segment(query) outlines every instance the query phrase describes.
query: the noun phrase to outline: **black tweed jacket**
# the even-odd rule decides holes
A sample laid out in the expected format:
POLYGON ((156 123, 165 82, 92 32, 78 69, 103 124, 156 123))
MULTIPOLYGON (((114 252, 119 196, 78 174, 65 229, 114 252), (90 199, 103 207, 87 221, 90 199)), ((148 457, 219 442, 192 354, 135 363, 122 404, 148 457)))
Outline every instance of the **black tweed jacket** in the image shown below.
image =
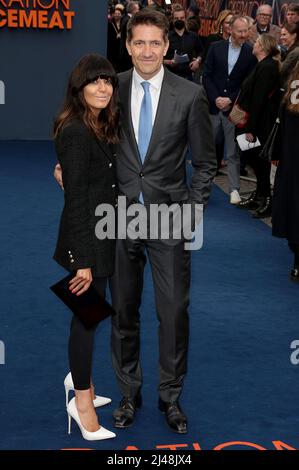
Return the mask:
POLYGON ((112 275, 114 270, 115 240, 99 240, 95 234, 95 227, 100 218, 95 216, 95 208, 102 203, 109 203, 115 208, 117 195, 116 164, 115 163, 116 155, 107 143, 98 140, 80 120, 74 120, 64 128, 55 141, 58 160, 62 168, 64 191, 64 206, 60 222, 59 233, 54 258, 57 262, 69 271, 90 267, 94 277, 107 277, 112 275))

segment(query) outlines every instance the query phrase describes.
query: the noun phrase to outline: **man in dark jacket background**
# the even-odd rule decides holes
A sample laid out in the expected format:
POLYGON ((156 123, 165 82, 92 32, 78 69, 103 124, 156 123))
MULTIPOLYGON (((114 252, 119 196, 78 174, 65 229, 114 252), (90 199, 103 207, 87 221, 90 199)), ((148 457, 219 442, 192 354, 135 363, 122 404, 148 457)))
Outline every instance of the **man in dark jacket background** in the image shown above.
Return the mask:
POLYGON ((231 36, 229 40, 216 42, 212 44, 209 51, 204 65, 203 78, 203 84, 207 93, 210 105, 210 112, 214 133, 215 141, 219 131, 222 130, 225 140, 228 168, 228 179, 230 198, 230 204, 238 204, 242 201, 239 194, 240 182, 240 158, 235 139, 235 126, 229 121, 228 116, 237 97, 242 83, 256 64, 256 60, 252 53, 252 47, 246 43, 249 33, 249 28, 247 19, 241 16, 237 16, 232 19, 231 28, 231 36))

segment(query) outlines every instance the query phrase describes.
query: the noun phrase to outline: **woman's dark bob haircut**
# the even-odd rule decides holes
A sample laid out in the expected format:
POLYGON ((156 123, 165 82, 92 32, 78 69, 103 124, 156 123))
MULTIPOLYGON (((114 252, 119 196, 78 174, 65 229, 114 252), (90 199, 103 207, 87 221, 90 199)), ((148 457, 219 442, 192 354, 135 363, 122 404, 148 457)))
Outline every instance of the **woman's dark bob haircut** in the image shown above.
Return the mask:
POLYGON ((105 58, 97 54, 90 54, 83 57, 70 74, 65 101, 61 112, 56 119, 54 125, 54 136, 57 137, 59 133, 71 120, 76 119, 82 120, 89 129, 94 132, 99 139, 105 140, 109 143, 117 143, 119 139, 119 119, 118 96, 118 80, 117 75, 109 61, 105 58), (107 107, 100 112, 97 118, 88 106, 84 97, 83 88, 99 78, 109 80, 113 87, 113 94, 107 107))

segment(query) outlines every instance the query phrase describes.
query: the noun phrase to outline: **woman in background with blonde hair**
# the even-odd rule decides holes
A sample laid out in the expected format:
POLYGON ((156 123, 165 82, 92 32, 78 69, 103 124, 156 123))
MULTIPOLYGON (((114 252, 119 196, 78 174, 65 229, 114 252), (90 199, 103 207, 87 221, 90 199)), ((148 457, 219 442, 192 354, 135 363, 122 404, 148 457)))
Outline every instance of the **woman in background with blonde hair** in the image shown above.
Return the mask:
POLYGON ((274 236, 287 239, 290 247, 294 254, 294 264, 290 274, 290 279, 299 282, 299 141, 298 137, 299 123, 299 63, 298 61, 288 81, 287 91, 283 101, 281 120, 280 146, 281 150, 280 157, 280 162, 276 174, 274 189, 272 224, 272 232, 274 236))
POLYGON ((248 23, 249 27, 249 31, 248 40, 250 43, 254 42, 253 37, 253 33, 254 35, 253 29, 255 22, 255 21, 252 17, 248 16, 245 16, 246 19, 248 23))
POLYGON ((258 138, 262 146, 253 148, 244 152, 247 161, 253 169, 257 180, 257 186, 255 191, 246 199, 241 202, 238 207, 251 209, 255 209, 254 218, 263 218, 271 216, 271 204, 270 179, 271 163, 261 159, 259 154, 271 131, 278 113, 280 98, 280 54, 275 37, 266 33, 258 37, 253 47, 253 53, 256 57, 258 61, 257 65, 247 79, 243 82, 238 100, 240 107, 248 113, 249 117, 247 122, 243 128, 238 130, 238 134, 246 134, 246 139, 251 142, 258 138))
POLYGON ((216 21, 213 29, 211 34, 207 37, 206 42, 205 48, 202 55, 202 63, 204 62, 210 47, 212 43, 222 40, 228 40, 230 36, 231 30, 230 24, 233 17, 233 12, 230 10, 223 10, 219 15, 216 21))

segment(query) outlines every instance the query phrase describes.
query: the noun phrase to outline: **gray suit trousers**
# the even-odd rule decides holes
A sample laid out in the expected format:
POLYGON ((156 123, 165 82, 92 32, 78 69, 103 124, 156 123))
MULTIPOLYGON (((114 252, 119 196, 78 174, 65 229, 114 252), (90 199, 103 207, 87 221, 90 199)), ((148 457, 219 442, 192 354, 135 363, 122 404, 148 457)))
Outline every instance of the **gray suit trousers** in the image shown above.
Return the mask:
POLYGON ((150 263, 154 287, 157 315, 159 323, 159 395, 161 399, 168 402, 177 400, 180 396, 187 367, 187 358, 189 331, 189 319, 188 315, 190 276, 190 252, 184 250, 184 240, 171 241, 163 240, 134 240, 127 239, 117 241, 116 262, 115 273, 112 280, 112 295, 113 305, 116 311, 116 315, 112 320, 112 358, 117 380, 123 395, 129 397, 135 397, 140 391, 142 384, 142 373, 140 361, 140 309, 143 284, 143 275, 147 256, 150 263))
POLYGON ((215 141, 220 127, 222 128, 224 136, 227 156, 228 182, 229 188, 229 192, 240 189, 240 156, 237 145, 235 139, 235 126, 231 123, 226 115, 220 112, 215 115, 210 115, 212 123, 214 134, 215 141))

